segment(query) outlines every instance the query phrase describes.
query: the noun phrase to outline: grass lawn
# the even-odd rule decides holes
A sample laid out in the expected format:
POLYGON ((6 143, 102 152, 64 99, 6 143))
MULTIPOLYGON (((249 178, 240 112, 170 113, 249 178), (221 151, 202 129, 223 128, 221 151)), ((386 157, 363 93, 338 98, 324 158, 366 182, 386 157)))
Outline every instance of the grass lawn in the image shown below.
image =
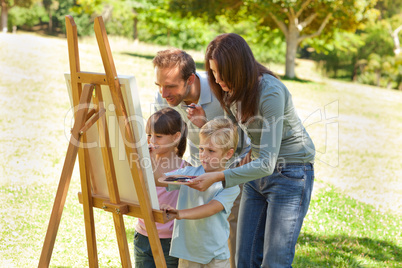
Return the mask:
MULTIPOLYGON (((402 93, 369 86, 319 78, 310 62, 300 61, 297 71, 301 81, 284 81, 292 93, 297 110, 317 147, 316 172, 314 196, 297 245, 294 267, 402 267, 402 163, 400 159, 402 151, 402 93)), ((0 244, 0 267, 36 267, 38 262, 68 144, 69 130, 69 100, 63 75, 69 69, 66 40, 61 38, 45 37, 27 33, 13 34, 0 34, 0 200, 1 204, 0 223, 2 240, 0 244)), ((82 267, 88 265, 84 229, 82 207, 78 202, 76 193, 80 191, 79 171, 75 168, 53 253, 51 267, 82 267)), ((118 74, 134 74, 137 80, 144 118, 149 117, 155 89, 151 59, 163 47, 141 44, 118 38, 109 38, 118 74)), ((119 256, 111 214, 95 209, 95 221, 100 267, 120 267, 119 256)), ((82 71, 103 72, 101 58, 94 38, 81 39, 79 45, 82 71)), ((126 228, 132 255, 135 218, 125 217, 126 228)), ((201 69, 203 56, 202 52, 191 52, 201 69)), ((277 73, 283 72, 283 66, 270 66, 277 73)))

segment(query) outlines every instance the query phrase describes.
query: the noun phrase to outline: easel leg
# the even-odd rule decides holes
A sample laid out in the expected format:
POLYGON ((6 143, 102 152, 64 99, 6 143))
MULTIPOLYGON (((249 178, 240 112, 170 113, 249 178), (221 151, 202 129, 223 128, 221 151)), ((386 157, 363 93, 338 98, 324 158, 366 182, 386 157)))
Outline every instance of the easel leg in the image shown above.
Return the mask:
POLYGON ((92 92, 89 87, 85 87, 80 99, 80 104, 84 105, 82 109, 78 110, 75 123, 72 132, 62 172, 51 215, 44 243, 42 250, 38 267, 48 267, 49 265, 57 234, 58 229, 65 203, 77 154, 79 149, 79 145, 81 137, 80 132, 81 127, 84 125, 86 116, 88 111, 88 104, 90 101, 92 92))
MULTIPOLYGON (((112 98, 116 108, 116 115, 123 120, 119 124, 120 131, 125 140, 126 138, 125 147, 127 159, 131 159, 131 156, 138 155, 135 148, 127 144, 135 144, 135 139, 130 126, 120 86, 119 82, 117 78, 117 73, 114 64, 110 47, 102 17, 97 17, 95 20, 94 27, 95 33, 100 51, 112 98)), ((149 195, 146 188, 141 168, 136 164, 130 167, 139 202, 141 206, 141 212, 145 223, 155 262, 157 268, 165 268, 166 264, 161 244, 159 238, 152 212, 149 195)))
MULTIPOLYGON (((96 241, 96 237, 93 210, 92 194, 91 183, 90 178, 89 163, 86 163, 85 168, 80 168, 81 176, 81 185, 83 201, 83 207, 85 227, 86 236, 87 244, 89 267, 98 267, 98 258, 96 241)), ((89 159, 88 153, 88 149, 83 149, 85 157, 81 156, 78 156, 86 161, 89 159)), ((84 143, 86 140, 84 136, 84 143)))
POLYGON ((121 214, 117 214, 113 213, 113 217, 115 228, 118 245, 122 267, 132 267, 131 262, 130 255, 127 238, 124 222, 123 215, 121 214))
MULTIPOLYGON (((104 161, 105 173, 107 177, 108 189, 109 189, 110 201, 114 204, 120 204, 120 199, 118 191, 116 175, 115 171, 110 143, 110 139, 106 119, 105 117, 101 117, 98 121, 98 129, 103 159, 104 161)), ((113 212, 113 217, 116 234, 119 250, 122 267, 132 267, 131 264, 129 249, 127 239, 124 222, 123 215, 117 212, 113 212)), ((99 85, 96 85, 95 93, 94 102, 100 109, 103 108, 103 99, 101 89, 99 85)))

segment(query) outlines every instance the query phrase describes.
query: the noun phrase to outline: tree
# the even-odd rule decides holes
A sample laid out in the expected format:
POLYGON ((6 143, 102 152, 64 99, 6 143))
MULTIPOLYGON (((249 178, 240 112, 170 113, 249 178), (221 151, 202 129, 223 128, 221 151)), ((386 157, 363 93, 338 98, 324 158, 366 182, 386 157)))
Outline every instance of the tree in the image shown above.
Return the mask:
MULTIPOLYGON (((223 13, 230 9, 236 11, 246 9, 247 13, 260 18, 259 24, 272 29, 280 29, 285 36, 287 49, 286 52, 286 68, 285 73, 288 78, 295 78, 295 61, 297 54, 297 49, 304 40, 320 36, 326 40, 331 40, 332 34, 335 30, 351 31, 355 31, 365 20, 376 0, 355 0, 345 1, 323 0, 276 0, 270 1, 242 0, 231 0, 209 1, 207 5, 201 0, 172 0, 172 5, 183 10, 182 13, 209 18, 223 13)), ((233 19, 237 19, 235 15, 233 19)))
POLYGON ((49 17, 48 28, 48 32, 51 33, 53 32, 53 15, 54 11, 56 11, 59 7, 59 1, 53 0, 43 0, 43 4, 47 12, 49 17))
POLYGON ((400 31, 402 30, 402 25, 401 25, 398 27, 394 30, 393 30, 390 25, 390 29, 389 31, 394 43, 395 48, 394 51, 395 55, 397 55, 401 53, 401 49, 400 45, 399 36, 398 36, 400 31))
POLYGON ((285 75, 290 78, 296 77, 295 68, 295 60, 297 56, 297 50, 301 43, 305 40, 320 36, 328 42, 332 40, 334 32, 345 31, 349 31, 354 32, 365 20, 375 1, 376 0, 369 0, 365 1, 361 0, 343 1, 319 0, 309 0, 299 1, 289 0, 283 1, 268 1, 262 4, 258 1, 254 5, 251 0, 248 8, 264 17, 262 24, 266 25, 272 29, 279 28, 285 36, 287 49, 286 54, 286 68, 285 75))
POLYGON ((0 0, 1 2, 1 29, 3 32, 7 32, 8 18, 8 12, 11 8, 15 6, 25 7, 29 7, 36 1, 34 0, 0 0))

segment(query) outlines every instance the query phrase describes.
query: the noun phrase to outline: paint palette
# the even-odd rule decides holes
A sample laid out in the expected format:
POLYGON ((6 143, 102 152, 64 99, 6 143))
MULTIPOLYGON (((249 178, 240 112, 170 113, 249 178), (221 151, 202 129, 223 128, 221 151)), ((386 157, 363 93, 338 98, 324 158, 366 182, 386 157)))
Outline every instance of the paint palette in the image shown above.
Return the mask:
POLYGON ((158 181, 163 183, 172 184, 183 184, 185 185, 192 181, 192 179, 196 178, 197 176, 176 175, 175 175, 171 175, 171 176, 159 178, 158 181))

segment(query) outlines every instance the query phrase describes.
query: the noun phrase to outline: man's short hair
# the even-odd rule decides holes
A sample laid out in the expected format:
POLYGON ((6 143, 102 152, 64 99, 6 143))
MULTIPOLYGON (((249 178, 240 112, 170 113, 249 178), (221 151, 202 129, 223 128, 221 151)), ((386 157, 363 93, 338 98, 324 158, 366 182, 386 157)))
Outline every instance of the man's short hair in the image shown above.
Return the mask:
POLYGON ((196 68, 195 62, 191 56, 184 51, 176 48, 169 49, 157 52, 157 54, 154 58, 152 62, 153 62, 154 68, 157 67, 161 69, 167 68, 178 67, 181 73, 182 79, 186 81, 192 74, 195 74, 196 68))

